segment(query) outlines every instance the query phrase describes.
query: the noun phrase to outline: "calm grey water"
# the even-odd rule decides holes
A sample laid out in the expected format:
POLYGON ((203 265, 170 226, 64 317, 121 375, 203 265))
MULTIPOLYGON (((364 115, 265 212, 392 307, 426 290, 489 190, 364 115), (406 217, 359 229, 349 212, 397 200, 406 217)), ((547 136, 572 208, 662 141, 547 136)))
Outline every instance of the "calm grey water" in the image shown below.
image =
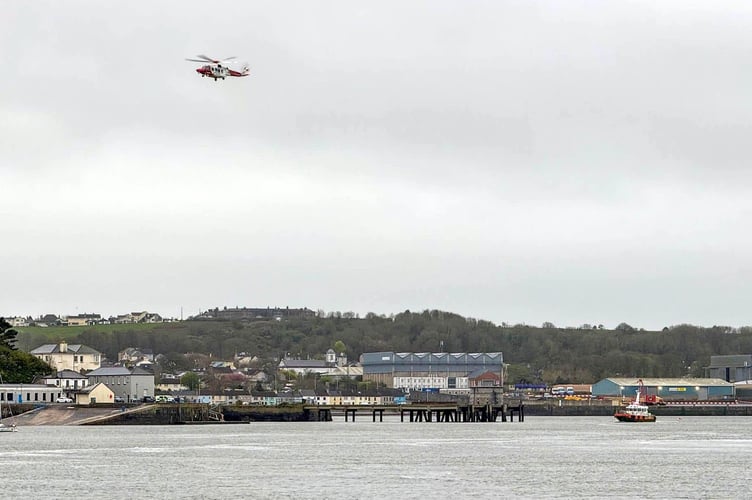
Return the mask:
POLYGON ((400 423, 398 418, 375 424, 368 418, 357 422, 255 423, 244 425, 184 426, 24 427, 17 433, 0 433, 0 470, 2 498, 275 498, 401 498, 497 498, 501 496, 537 498, 752 498, 749 478, 752 474, 752 420, 748 417, 664 417, 654 424, 622 424, 609 417, 530 417, 523 423, 400 423))

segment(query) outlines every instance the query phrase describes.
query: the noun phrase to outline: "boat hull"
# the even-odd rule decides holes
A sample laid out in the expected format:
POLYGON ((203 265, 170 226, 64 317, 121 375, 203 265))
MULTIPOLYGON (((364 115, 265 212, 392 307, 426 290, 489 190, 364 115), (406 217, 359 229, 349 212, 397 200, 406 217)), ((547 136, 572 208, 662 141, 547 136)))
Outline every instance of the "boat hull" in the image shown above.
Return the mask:
POLYGON ((656 422, 656 418, 653 414, 647 415, 635 415, 623 413, 617 413, 613 416, 620 422, 656 422))

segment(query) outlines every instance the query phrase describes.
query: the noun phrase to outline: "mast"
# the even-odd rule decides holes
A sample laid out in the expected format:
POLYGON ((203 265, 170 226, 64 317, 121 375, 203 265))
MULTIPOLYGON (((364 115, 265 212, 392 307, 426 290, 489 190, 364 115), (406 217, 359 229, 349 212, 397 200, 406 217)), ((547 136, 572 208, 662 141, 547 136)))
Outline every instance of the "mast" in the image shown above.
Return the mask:
POLYGON ((638 387, 636 391, 636 395, 635 404, 638 405, 640 404, 640 394, 644 384, 643 383, 642 379, 638 379, 638 387))

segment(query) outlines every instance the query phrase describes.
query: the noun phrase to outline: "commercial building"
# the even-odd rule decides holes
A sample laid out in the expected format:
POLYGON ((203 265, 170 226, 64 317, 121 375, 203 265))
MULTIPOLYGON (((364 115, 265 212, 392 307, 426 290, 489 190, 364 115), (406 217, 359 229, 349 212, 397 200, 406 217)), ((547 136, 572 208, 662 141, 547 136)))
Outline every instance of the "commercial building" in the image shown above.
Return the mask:
POLYGON ((653 395, 660 397, 666 401, 697 401, 720 400, 733 400, 735 396, 734 385, 718 378, 645 378, 641 379, 631 378, 606 378, 592 385, 592 396, 597 397, 615 397, 634 398, 642 380, 643 389, 642 396, 653 395))
POLYGON ((730 382, 735 382, 752 380, 752 355, 718 355, 716 356, 711 356, 710 366, 706 368, 707 375, 712 378, 718 378, 730 382))
POLYGON ((487 372, 498 374, 499 380, 503 381, 503 356, 501 352, 481 353, 417 353, 374 352, 361 354, 360 363, 363 369, 363 380, 383 384, 388 387, 410 390, 458 390, 469 389, 471 375, 487 372))

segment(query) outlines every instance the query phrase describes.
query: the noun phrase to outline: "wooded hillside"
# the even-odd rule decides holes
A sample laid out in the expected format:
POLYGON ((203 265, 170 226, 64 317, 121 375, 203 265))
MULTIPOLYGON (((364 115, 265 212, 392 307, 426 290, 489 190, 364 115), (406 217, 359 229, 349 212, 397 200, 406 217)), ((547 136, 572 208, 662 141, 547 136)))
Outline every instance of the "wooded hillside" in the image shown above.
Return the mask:
POLYGON ((334 316, 280 321, 241 322, 191 321, 150 325, 107 325, 92 327, 64 327, 60 329, 19 328, 18 347, 25 350, 64 338, 70 343, 82 343, 101 351, 110 359, 116 359, 117 352, 128 347, 150 348, 155 353, 174 357, 186 353, 211 354, 213 359, 228 359, 241 352, 267 359, 270 364, 283 355, 304 358, 319 358, 338 341, 344 342, 348 359, 356 361, 362 352, 382 351, 413 352, 503 352, 505 362, 510 364, 509 382, 589 383, 611 376, 640 377, 676 377, 684 375, 702 376, 712 354, 752 354, 752 328, 746 327, 735 330, 725 327, 702 328, 690 325, 678 325, 657 332, 637 330, 624 323, 612 330, 594 328, 560 329, 550 324, 539 327, 523 325, 499 326, 487 321, 464 318, 456 314, 434 310, 415 313, 407 311, 390 317, 369 314, 364 318, 334 316))

